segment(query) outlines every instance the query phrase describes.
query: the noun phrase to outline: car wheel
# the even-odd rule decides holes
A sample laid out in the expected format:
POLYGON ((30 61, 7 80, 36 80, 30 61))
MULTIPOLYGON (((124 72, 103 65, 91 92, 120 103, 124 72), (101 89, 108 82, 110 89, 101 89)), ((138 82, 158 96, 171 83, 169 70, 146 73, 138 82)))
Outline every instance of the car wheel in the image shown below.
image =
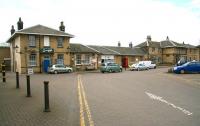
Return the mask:
POLYGON ((104 71, 100 71, 103 73, 104 73, 104 71))
POLYGON ((109 73, 112 73, 112 71, 113 70, 109 69, 109 73))
POLYGON ((54 74, 58 74, 58 71, 56 70, 55 69, 54 74))
POLYGON ((183 74, 185 73, 185 70, 181 70, 180 73, 183 74))
POLYGON ((73 72, 69 69, 68 72, 69 73, 73 72))

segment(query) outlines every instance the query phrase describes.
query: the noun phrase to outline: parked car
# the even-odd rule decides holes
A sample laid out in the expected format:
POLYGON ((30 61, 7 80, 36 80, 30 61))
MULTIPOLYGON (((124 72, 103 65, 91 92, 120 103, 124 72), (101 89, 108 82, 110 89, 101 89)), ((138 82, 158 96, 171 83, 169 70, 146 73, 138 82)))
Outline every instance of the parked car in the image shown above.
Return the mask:
POLYGON ((176 66, 173 68, 173 72, 176 73, 183 73, 181 74, 186 73, 200 73, 200 62, 196 61, 190 61, 192 62, 188 62, 180 66, 176 66))
POLYGON ((122 66, 119 65, 115 63, 102 63, 100 69, 100 70, 102 73, 107 72, 111 73, 114 72, 122 72, 122 66))
POLYGON ((151 61, 139 61, 139 64, 143 64, 150 69, 155 69, 156 68, 156 64, 155 64, 151 61))
POLYGON ((88 65, 87 65, 85 69, 88 70, 95 70, 95 65, 94 64, 90 64, 88 65))
POLYGON ((148 70, 149 68, 143 64, 138 63, 136 64, 131 65, 130 69, 131 71, 136 70, 138 71, 143 70, 148 70))
POLYGON ((68 67, 64 65, 60 64, 56 64, 51 66, 48 68, 48 73, 55 73, 53 74, 62 73, 69 73, 73 71, 71 67, 68 67))

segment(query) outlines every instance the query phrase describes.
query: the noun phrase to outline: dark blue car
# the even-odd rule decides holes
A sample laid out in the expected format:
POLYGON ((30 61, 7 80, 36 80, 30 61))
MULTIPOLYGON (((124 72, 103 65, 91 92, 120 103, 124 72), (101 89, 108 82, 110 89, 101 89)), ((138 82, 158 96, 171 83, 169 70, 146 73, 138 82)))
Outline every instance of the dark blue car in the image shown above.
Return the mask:
POLYGON ((188 62, 180 66, 177 66, 173 68, 174 73, 183 73, 181 74, 186 73, 200 73, 200 62, 196 61, 191 61, 193 62, 188 62))

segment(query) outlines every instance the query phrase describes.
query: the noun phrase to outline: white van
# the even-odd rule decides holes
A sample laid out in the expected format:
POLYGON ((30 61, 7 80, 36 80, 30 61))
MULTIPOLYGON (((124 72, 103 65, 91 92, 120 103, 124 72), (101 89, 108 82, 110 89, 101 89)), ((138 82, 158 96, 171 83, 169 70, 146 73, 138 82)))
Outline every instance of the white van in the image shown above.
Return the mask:
POLYGON ((156 68, 156 64, 152 63, 152 61, 139 61, 139 64, 143 64, 150 69, 155 69, 156 68))

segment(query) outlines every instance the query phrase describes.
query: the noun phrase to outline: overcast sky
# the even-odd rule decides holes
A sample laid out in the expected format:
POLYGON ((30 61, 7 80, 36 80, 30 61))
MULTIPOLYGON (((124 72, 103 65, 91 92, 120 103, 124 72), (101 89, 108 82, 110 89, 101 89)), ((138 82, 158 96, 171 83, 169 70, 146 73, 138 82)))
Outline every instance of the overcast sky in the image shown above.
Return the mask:
POLYGON ((198 45, 200 44, 200 0, 0 0, 0 42, 5 42, 10 36, 11 24, 17 29, 17 22, 20 16, 24 23, 24 28, 30 27, 39 24, 56 29, 60 26, 60 22, 63 21, 66 28, 65 32, 75 35, 75 38, 71 39, 71 42, 92 45, 107 45, 116 46, 119 40, 122 46, 128 46, 129 42, 131 42, 135 45, 145 41, 147 35, 151 35, 153 41, 158 41, 165 40, 167 35, 173 41, 189 43, 189 44, 198 45))

